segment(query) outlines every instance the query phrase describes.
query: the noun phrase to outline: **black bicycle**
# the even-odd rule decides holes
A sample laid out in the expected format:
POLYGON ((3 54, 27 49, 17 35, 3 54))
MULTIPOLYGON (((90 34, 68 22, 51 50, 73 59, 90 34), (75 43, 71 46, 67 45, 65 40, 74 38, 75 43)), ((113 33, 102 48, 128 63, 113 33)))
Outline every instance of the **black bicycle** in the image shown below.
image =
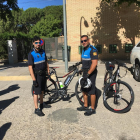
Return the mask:
POLYGON ((120 67, 122 67, 126 68, 126 72, 124 76, 123 77, 127 74, 127 70, 128 68, 125 63, 123 63, 116 61, 116 63, 108 62, 105 63, 106 69, 106 71, 104 79, 104 83, 103 100, 104 106, 111 111, 115 112, 116 113, 124 113, 130 110, 131 107, 134 101, 134 94, 133 90, 129 84, 125 82, 120 80, 120 78, 122 78, 119 73, 120 73, 120 67), (114 67, 115 69, 115 64, 117 64, 117 68, 115 72, 113 74, 114 67))
MULTIPOLYGON (((52 103, 56 102, 56 101, 61 99, 63 98, 67 98, 68 95, 67 92, 68 87, 72 80, 75 76, 75 75, 78 76, 80 76, 78 75, 83 73, 81 72, 83 71, 79 70, 79 66, 81 63, 82 62, 77 62, 79 63, 76 63, 72 66, 69 67, 69 73, 66 74, 66 75, 59 77, 57 75, 56 68, 60 68, 58 67, 49 67, 50 69, 50 75, 49 77, 46 73, 46 85, 45 92, 44 96, 49 95, 49 102, 52 103), (60 85, 59 78, 64 78, 67 77, 64 82, 64 86, 63 89, 60 85)), ((31 90, 32 94, 34 93, 33 89, 33 85, 31 90)))

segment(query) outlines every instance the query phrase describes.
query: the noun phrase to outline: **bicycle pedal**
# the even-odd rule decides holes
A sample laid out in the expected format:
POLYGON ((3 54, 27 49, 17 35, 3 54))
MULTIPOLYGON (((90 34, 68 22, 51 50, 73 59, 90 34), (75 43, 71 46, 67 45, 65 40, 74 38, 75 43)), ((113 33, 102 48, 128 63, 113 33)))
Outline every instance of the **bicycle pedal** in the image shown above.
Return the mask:
POLYGON ((68 93, 66 96, 63 96, 63 101, 68 101, 70 98, 68 93))
POLYGON ((64 98, 67 98, 68 96, 69 95, 64 95, 64 98))

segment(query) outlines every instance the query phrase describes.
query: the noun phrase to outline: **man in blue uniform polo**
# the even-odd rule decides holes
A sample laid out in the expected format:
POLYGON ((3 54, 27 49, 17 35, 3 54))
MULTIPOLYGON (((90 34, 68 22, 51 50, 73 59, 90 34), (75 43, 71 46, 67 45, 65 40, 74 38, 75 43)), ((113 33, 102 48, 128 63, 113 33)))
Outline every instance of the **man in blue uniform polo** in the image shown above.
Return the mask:
MULTIPOLYGON (((47 70, 49 74, 49 66, 48 64, 46 55, 44 50, 40 48, 41 44, 41 41, 39 37, 35 36, 33 39, 33 43, 34 47, 30 52, 28 55, 28 65, 29 71, 33 81, 34 94, 33 98, 34 100, 35 110, 35 114, 37 114, 38 116, 42 116, 46 115, 42 112, 43 106, 44 108, 43 103, 43 95, 45 90, 46 82, 46 70, 47 70), (38 95, 40 95, 40 110, 38 107, 38 95)), ((49 105, 45 105, 46 108, 50 107, 49 105)))
POLYGON ((81 87, 81 89, 83 93, 84 102, 84 106, 77 108, 78 111, 85 111, 84 115, 88 116, 92 114, 95 114, 95 107, 94 109, 95 105, 96 98, 95 91, 95 85, 97 73, 98 54, 98 52, 96 48, 94 46, 90 45, 90 43, 89 39, 87 35, 83 35, 82 37, 81 35, 81 42, 84 48, 82 52, 82 57, 81 55, 82 61, 83 78, 86 82, 88 77, 91 80, 92 84, 90 88, 85 88, 81 87), (92 108, 88 109, 88 94, 90 94, 91 100, 91 107, 92 108))

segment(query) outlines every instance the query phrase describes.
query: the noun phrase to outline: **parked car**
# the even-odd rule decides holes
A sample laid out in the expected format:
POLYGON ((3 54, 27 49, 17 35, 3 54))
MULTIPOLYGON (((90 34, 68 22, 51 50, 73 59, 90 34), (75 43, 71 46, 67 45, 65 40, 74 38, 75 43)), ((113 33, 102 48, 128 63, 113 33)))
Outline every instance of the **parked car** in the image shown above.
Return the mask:
POLYGON ((133 75, 135 80, 139 82, 140 82, 140 42, 138 43, 137 43, 131 51, 130 57, 130 61, 132 65, 133 63, 133 75))

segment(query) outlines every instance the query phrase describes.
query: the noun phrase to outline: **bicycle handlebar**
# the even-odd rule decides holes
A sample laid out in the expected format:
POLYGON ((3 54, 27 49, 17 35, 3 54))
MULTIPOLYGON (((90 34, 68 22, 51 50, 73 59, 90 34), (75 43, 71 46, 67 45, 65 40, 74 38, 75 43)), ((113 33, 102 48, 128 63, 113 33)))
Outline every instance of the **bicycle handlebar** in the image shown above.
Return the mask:
POLYGON ((123 67, 125 67, 127 70, 128 68, 125 63, 120 62, 116 60, 115 60, 117 65, 123 67))
POLYGON ((75 65, 69 66, 68 70, 71 71, 81 64, 83 63, 81 62, 76 62, 78 63, 73 64, 75 65))

